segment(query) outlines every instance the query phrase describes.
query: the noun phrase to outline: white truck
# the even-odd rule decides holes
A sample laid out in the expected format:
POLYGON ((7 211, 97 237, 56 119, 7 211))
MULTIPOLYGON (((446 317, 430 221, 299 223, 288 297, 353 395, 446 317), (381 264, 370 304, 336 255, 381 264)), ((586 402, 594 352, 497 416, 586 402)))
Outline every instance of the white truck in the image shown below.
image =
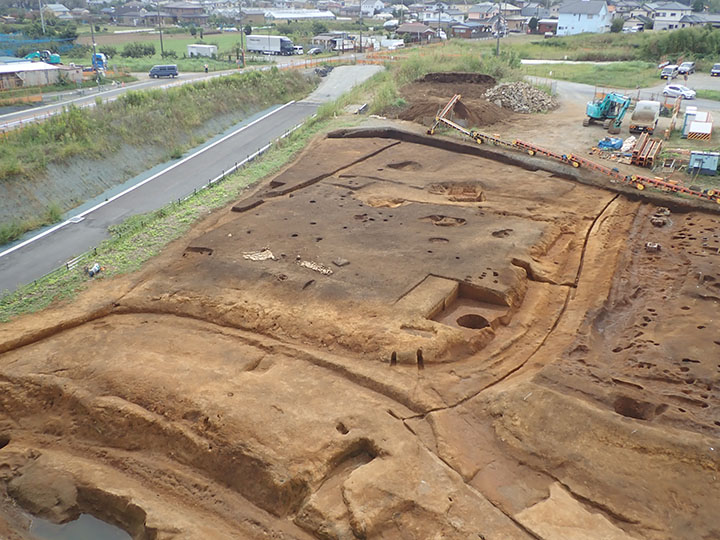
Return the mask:
POLYGON ((294 55, 294 50, 293 42, 288 38, 284 36, 260 35, 249 35, 247 38, 247 50, 251 53, 257 53, 269 55, 294 55))
POLYGON ((652 135, 657 125, 660 112, 661 105, 658 101, 640 100, 637 104, 631 116, 629 130, 632 133, 637 133, 646 132, 652 135))

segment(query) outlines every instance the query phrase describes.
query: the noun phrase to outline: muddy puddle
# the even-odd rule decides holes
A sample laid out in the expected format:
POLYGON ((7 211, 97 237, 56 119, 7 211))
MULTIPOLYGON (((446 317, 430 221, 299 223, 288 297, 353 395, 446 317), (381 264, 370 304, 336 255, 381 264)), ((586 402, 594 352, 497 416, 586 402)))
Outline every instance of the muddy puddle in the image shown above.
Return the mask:
POLYGON ((32 522, 30 528, 31 538, 40 540, 131 540, 131 536, 128 533, 117 527, 100 520, 89 514, 81 514, 79 518, 73 521, 62 524, 56 524, 40 518, 32 517, 32 522))

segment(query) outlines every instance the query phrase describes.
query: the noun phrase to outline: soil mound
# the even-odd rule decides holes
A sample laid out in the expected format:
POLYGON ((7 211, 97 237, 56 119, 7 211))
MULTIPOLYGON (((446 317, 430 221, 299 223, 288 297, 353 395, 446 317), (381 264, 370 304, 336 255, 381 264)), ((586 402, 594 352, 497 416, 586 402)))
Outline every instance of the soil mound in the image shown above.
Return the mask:
POLYGON ((463 100, 453 110, 451 118, 468 127, 479 127, 493 124, 508 117, 508 113, 503 108, 488 101, 484 96, 485 92, 495 86, 496 82, 494 78, 487 75, 475 73, 431 73, 415 82, 409 84, 400 89, 401 96, 409 103, 409 107, 397 113, 400 119, 413 121, 427 125, 433 122, 436 115, 455 94, 461 94, 463 100))

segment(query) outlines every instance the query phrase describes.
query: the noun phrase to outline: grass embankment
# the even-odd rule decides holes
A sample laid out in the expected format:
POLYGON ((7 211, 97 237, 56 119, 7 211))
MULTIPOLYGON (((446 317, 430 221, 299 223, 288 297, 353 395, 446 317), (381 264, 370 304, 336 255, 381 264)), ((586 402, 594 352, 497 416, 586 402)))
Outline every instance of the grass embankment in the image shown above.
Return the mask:
POLYGON ((370 113, 381 113, 391 107, 396 107, 405 105, 397 90, 401 87, 432 72, 477 72, 490 75, 498 80, 507 81, 519 80, 522 76, 519 57, 512 52, 502 51, 498 57, 483 44, 458 40, 453 40, 445 45, 433 47, 415 48, 399 52, 397 56, 403 60, 390 65, 388 70, 384 72, 376 83, 375 98, 370 107, 370 113))
MULTIPOLYGON (((282 72, 275 69, 262 72, 255 71, 199 82, 165 90, 135 91, 128 92, 113 102, 101 104, 92 109, 71 107, 62 114, 8 133, 0 148, 0 181, 26 182, 43 172, 49 162, 61 163, 73 157, 92 157, 109 152, 121 145, 141 147, 148 145, 164 149, 169 157, 181 155, 185 150, 203 142, 187 136, 212 119, 231 113, 251 113, 276 103, 280 103, 306 95, 312 86, 308 79, 296 72, 282 72)), ((28 230, 49 222, 47 218, 39 221, 0 223, 0 244, 12 241, 28 230)), ((54 212, 51 217, 60 217, 61 212, 54 212)), ((157 163, 148 163, 148 168, 157 163)))
POLYGON ((696 91, 696 97, 700 99, 706 99, 720 101, 720 91, 714 90, 705 90, 701 89, 696 91))
MULTIPOLYGON (((97 87, 97 81, 93 80, 85 80, 80 83, 68 82, 59 83, 40 87, 27 87, 9 90, 3 90, 0 94, 0 107, 4 107, 14 105, 21 105, 26 102, 32 102, 32 100, 26 100, 22 99, 32 96, 34 97, 40 94, 47 94, 53 92, 66 92, 82 88, 93 88, 97 87)), ((107 77, 102 80, 100 84, 105 84, 115 82, 119 83, 137 81, 135 77, 127 75, 119 75, 121 76, 107 77)))
POLYGON ((654 86, 662 82, 659 78, 659 72, 656 65, 646 62, 635 61, 631 62, 619 62, 608 64, 551 64, 523 65, 522 69, 525 74, 539 77, 543 77, 598 86, 617 88, 642 88, 654 86))

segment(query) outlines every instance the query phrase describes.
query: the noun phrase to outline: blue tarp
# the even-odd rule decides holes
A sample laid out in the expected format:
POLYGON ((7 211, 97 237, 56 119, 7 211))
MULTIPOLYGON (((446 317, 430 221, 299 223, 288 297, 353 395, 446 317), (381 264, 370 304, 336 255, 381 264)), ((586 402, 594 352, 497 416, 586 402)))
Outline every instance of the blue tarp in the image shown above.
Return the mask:
POLYGON ((619 138, 607 137, 598 142, 598 148, 602 150, 618 150, 622 148, 623 139, 619 138))

